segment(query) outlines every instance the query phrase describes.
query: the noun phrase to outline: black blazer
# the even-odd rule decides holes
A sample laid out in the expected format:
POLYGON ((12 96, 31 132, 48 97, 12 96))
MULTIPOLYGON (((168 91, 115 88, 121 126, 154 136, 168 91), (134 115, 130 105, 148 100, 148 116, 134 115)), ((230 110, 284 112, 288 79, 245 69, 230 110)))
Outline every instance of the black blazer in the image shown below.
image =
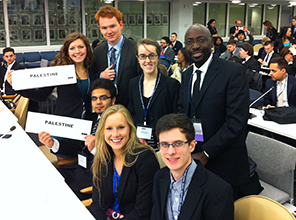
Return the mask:
MULTIPOLYGON (((191 220, 195 219, 202 220, 212 219, 219 220, 234 220, 234 210, 232 190, 231 186, 219 177, 206 169, 203 166, 199 161, 196 161, 197 167, 194 173, 190 184, 178 219, 181 220, 191 220)), ((166 216, 167 204, 170 181, 170 170, 166 167, 165 167, 155 173, 153 188, 153 207, 151 216, 151 220, 162 220, 167 219, 166 216)))
POLYGON ((174 50, 175 54, 175 56, 178 55, 178 51, 183 47, 183 44, 181 42, 177 40, 175 44, 172 49, 174 50))
MULTIPOLYGON (((275 51, 278 53, 280 53, 280 51, 286 46, 284 46, 282 38, 277 38, 276 40, 275 38, 274 47, 275 47, 275 51)), ((289 39, 290 41, 291 43, 291 39, 289 39)))
POLYGON ((251 57, 248 61, 243 64, 246 68, 246 69, 255 70, 257 72, 261 71, 260 70, 260 63, 253 57, 251 57))
POLYGON ((289 75, 296 76, 296 56, 293 56, 293 62, 290 64, 288 66, 287 72, 289 75))
MULTIPOLYGON (((274 87, 275 88, 264 97, 264 104, 265 106, 268 105, 276 106, 277 100, 277 81, 273 81, 272 79, 268 79, 266 82, 266 91, 272 87, 273 85, 274 87)), ((288 101, 289 106, 296 106, 296 79, 294 76, 288 75, 287 89, 287 93, 288 101)))
POLYGON ((291 38, 292 36, 294 40, 296 37, 296 31, 294 34, 294 30, 296 27, 292 25, 291 28, 291 38))
MULTIPOLYGON (((128 84, 130 80, 134 77, 138 76, 141 72, 135 52, 136 42, 126 38, 122 49, 119 63, 117 80, 117 84, 118 94, 116 98, 116 104, 122 104, 127 107, 128 103, 128 98, 127 94, 128 90, 128 84)), ((104 71, 108 66, 108 44, 104 43, 94 49, 95 58, 95 62, 92 67, 92 69, 96 74, 100 75, 100 73, 104 71)))
MULTIPOLYGON (((206 74, 197 100, 193 100, 196 110, 196 117, 201 119, 204 138, 204 142, 199 142, 195 151, 200 151, 205 150, 211 158, 205 167, 224 179, 233 186, 239 185, 249 181, 249 171, 247 153, 245 142, 245 135, 249 111, 248 107, 249 103, 249 92, 245 70, 245 67, 237 63, 226 61, 214 56, 206 74)), ((178 111, 182 113, 189 114, 189 110, 191 106, 188 99, 188 91, 187 91, 189 80, 193 70, 192 66, 183 73, 178 104, 178 111)), ((193 114, 188 116, 192 118, 193 114)))
POLYGON ((278 34, 276 29, 273 27, 270 31, 266 33, 266 36, 272 40, 270 41, 275 41, 276 38, 278 34))
MULTIPOLYGON (((139 156, 135 164, 130 167, 126 167, 124 166, 121 174, 118 192, 119 211, 124 215, 124 220, 141 220, 150 219, 152 207, 152 198, 153 176, 159 168, 159 165, 155 155, 151 150, 144 150, 139 156)), ((94 185, 92 197, 93 201, 90 211, 97 220, 106 219, 106 212, 108 208, 113 208, 115 200, 113 194, 113 155, 110 148, 109 150, 112 156, 111 160, 108 164, 108 168, 107 175, 103 177, 101 185, 101 201, 99 198, 98 190, 94 185)), ((136 156, 129 155, 127 156, 133 159, 136 156)), ((102 172, 106 173, 105 168, 102 172)))
MULTIPOLYGON (((279 54, 275 53, 277 52, 274 52, 269 60, 268 66, 267 67, 271 66, 270 65, 270 61, 272 58, 279 57, 279 54)), ((264 55, 263 53, 261 59, 264 60, 267 55, 265 51, 264 55)))
MULTIPOLYGON (((179 95, 180 84, 177 80, 160 73, 161 75, 160 82, 151 102, 148 110, 147 119, 147 124, 152 125, 154 132, 158 120, 164 115, 177 112, 177 103, 179 95)), ((129 103, 128 108, 134 120, 135 126, 139 123, 144 124, 144 112, 142 106, 140 97, 139 84, 140 76, 137 77, 132 79, 129 84, 129 103)), ((143 89, 143 79, 141 83, 143 89)))

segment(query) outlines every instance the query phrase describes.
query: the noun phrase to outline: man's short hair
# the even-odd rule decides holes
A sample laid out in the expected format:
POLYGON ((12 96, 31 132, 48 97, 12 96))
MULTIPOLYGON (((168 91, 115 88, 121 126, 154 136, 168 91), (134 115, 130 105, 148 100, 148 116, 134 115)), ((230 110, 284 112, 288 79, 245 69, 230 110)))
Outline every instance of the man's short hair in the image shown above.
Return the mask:
POLYGON ((175 35, 177 37, 178 36, 176 32, 174 32, 170 35, 175 35))
POLYGON ((242 64, 242 59, 236 56, 233 56, 229 58, 228 61, 230 61, 242 64))
POLYGON ((108 79, 98 78, 92 82, 90 89, 90 94, 92 94, 93 90, 100 89, 105 89, 109 91, 112 99, 114 97, 116 96, 116 89, 112 81, 108 79))
POLYGON ((13 52, 14 55, 15 53, 14 49, 10 47, 7 47, 3 49, 3 55, 7 52, 13 52))
POLYGON ((234 39, 230 39, 227 43, 227 45, 236 45, 236 41, 234 39))
POLYGON ((274 43, 271 41, 266 41, 264 46, 272 45, 270 46, 273 47, 274 47, 274 43))
POLYGON ((156 127, 156 136, 159 141, 159 135, 161 132, 168 131, 175 128, 179 128, 181 131, 181 133, 185 134, 186 137, 189 142, 190 142, 195 139, 195 132, 192 121, 190 119, 187 115, 179 113, 177 113, 179 114, 174 113, 163 116, 159 119, 157 124, 156 127))
POLYGON ((292 19, 296 20, 296 16, 292 16, 292 19))
POLYGON ((246 43, 242 43, 241 48, 245 51, 246 51, 249 56, 253 56, 254 52, 253 47, 250 43, 244 42, 246 43))
POLYGON ((282 71, 283 68, 286 69, 287 72, 288 66, 288 62, 282 57, 274 57, 276 58, 272 58, 270 61, 270 64, 274 63, 278 64, 279 69, 281 69, 282 71))
POLYGON ((96 22, 99 24, 99 18, 101 17, 105 18, 106 17, 111 19, 111 18, 115 17, 119 23, 122 21, 122 14, 119 10, 112 6, 108 5, 107 5, 103 7, 100 7, 100 8, 96 14, 95 17, 96 22))
POLYGON ((263 37, 262 42, 264 42, 264 43, 268 41, 271 41, 269 37, 263 37))
POLYGON ((165 42, 168 44, 172 43, 171 42, 169 38, 170 37, 165 36, 160 39, 167 41, 165 42))

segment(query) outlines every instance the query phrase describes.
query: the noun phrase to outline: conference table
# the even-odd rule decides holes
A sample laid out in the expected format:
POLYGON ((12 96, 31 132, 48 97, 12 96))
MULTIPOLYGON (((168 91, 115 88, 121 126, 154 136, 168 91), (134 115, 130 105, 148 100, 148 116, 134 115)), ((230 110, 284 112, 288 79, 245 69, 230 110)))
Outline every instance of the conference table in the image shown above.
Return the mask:
POLYGON ((263 119, 264 111, 265 110, 259 110, 254 108, 250 108, 249 112, 257 116, 252 118, 248 120, 248 124, 255 127, 278 134, 296 140, 296 123, 288 124, 279 124, 273 121, 268 121, 263 119))
POLYGON ((1 177, 0 182, 0 219, 34 219, 38 220, 67 219, 78 219, 89 220, 94 219, 93 217, 64 181, 65 180, 30 138, 17 122, 17 119, 4 104, 0 100, 0 118, 1 124, 0 129, 0 173, 1 177), (8 135, 2 136, 1 134, 8 134, 8 135))

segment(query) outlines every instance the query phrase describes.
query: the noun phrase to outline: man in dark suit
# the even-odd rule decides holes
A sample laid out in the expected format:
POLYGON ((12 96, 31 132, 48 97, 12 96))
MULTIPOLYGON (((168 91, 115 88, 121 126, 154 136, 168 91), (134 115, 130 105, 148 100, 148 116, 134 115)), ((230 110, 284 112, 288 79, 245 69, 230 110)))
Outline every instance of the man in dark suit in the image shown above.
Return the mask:
POLYGON ((279 56, 274 50, 274 43, 271 41, 266 41, 264 45, 264 48, 265 52, 258 60, 261 64, 261 70, 265 70, 265 71, 269 72, 269 68, 270 62, 271 59, 279 56))
POLYGON ((231 27, 230 30, 230 37, 234 34, 236 30, 243 30, 243 27, 241 25, 241 21, 240 20, 236 20, 235 22, 235 26, 231 27))
POLYGON ((212 46, 210 33, 205 26, 197 24, 190 27, 185 34, 185 47, 188 55, 195 64, 183 73, 178 104, 178 111, 188 115, 194 121, 194 125, 196 129, 196 139, 198 142, 197 146, 193 154, 193 158, 201 161, 205 167, 227 181, 234 188, 234 200, 245 195, 241 190, 241 187, 249 183, 250 179, 247 152, 245 142, 246 129, 248 117, 249 91, 244 67, 238 63, 230 62, 224 60, 213 56, 211 50, 212 46))
POLYGON ((11 70, 15 70, 24 69, 24 67, 16 61, 16 55, 13 48, 8 47, 3 49, 3 58, 6 62, 6 67, 3 65, 1 65, 0 72, 0 87, 3 94, 8 95, 14 95, 15 93, 11 86, 6 79, 6 77, 7 73, 11 70))
POLYGON ((243 60, 242 63, 246 68, 247 69, 253 70, 257 72, 261 71, 260 70, 260 64, 253 56, 254 51, 253 50, 253 46, 251 44, 247 43, 244 43, 241 45, 240 56, 243 60))
POLYGON ((229 220, 233 219, 234 211, 232 189, 230 185, 209 170, 205 169, 201 162, 197 160, 193 160, 191 154, 194 150, 195 146, 195 133, 193 124, 186 114, 169 114, 161 118, 158 122, 156 129, 162 159, 167 166, 157 172, 154 177, 153 192, 153 205, 151 219, 155 220, 178 219, 183 220, 198 219, 229 220))
POLYGON ((292 18, 292 22, 291 31, 292 35, 291 35, 295 41, 296 37, 296 16, 293 16, 292 18))
POLYGON ((275 88, 264 97, 264 105, 266 105, 271 107, 296 106, 296 78, 293 76, 287 74, 288 63, 287 62, 284 58, 280 57, 275 57, 277 58, 273 58, 270 62, 270 71, 271 79, 266 80, 266 90, 271 89, 269 88, 273 87, 275 88))
POLYGON ((95 17, 95 18, 99 25, 100 30, 107 42, 106 44, 104 43, 99 46, 95 48, 94 53, 96 58, 95 63, 92 67, 93 71, 99 74, 100 78, 112 80, 117 88, 117 104, 122 104, 127 107, 128 101, 128 86, 130 79, 139 75, 140 75, 140 69, 135 53, 136 42, 126 38, 121 33, 123 26, 122 17, 122 13, 115 8, 109 5, 100 8, 95 17))
POLYGON ((171 43, 169 38, 167 36, 163 36, 160 42, 160 43, 162 50, 161 55, 163 56, 170 61, 170 65, 171 64, 174 62, 175 54, 175 53, 173 49, 169 47, 170 43, 171 43))
POLYGON ((178 39, 177 33, 173 32, 171 35, 171 42, 170 47, 174 50, 175 54, 176 57, 178 55, 178 51, 183 47, 183 45, 180 41, 176 40, 178 39))
MULTIPOLYGON (((116 98, 116 88, 110 80, 104 79, 96 79, 92 84, 90 90, 91 98, 92 102, 92 106, 95 112, 87 119, 93 121, 92 129, 90 134, 85 137, 85 142, 80 141, 76 140, 64 139, 56 140, 58 139, 52 137, 49 133, 45 132, 39 133, 39 141, 49 148, 51 152, 57 155, 67 155, 73 158, 85 158, 85 165, 78 159, 78 161, 71 164, 62 165, 58 169, 60 173, 64 176, 66 182, 79 199, 83 200, 91 197, 91 195, 84 194, 80 193, 81 189, 88 187, 92 185, 92 176, 91 167, 94 155, 96 150, 95 145, 95 134, 100 118, 101 114, 110 106, 115 104, 116 98)), ((62 164, 66 162, 65 159, 60 162, 62 164)))

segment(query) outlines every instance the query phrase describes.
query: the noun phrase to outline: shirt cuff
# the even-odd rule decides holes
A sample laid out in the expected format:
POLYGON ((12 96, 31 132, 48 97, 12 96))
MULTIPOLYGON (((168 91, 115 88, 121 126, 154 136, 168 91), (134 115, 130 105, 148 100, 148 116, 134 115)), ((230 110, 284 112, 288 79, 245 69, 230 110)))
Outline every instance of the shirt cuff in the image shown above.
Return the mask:
POLYGON ((95 155, 96 151, 96 147, 94 147, 92 151, 90 153, 94 155, 95 155))
POLYGON ((205 151, 203 151, 204 153, 207 157, 208 158, 210 158, 207 152, 205 151))
POLYGON ((45 145, 47 148, 52 150, 52 152, 57 153, 57 151, 58 151, 60 146, 59 141, 53 138, 54 143, 53 144, 52 148, 51 148, 46 145, 45 145))

